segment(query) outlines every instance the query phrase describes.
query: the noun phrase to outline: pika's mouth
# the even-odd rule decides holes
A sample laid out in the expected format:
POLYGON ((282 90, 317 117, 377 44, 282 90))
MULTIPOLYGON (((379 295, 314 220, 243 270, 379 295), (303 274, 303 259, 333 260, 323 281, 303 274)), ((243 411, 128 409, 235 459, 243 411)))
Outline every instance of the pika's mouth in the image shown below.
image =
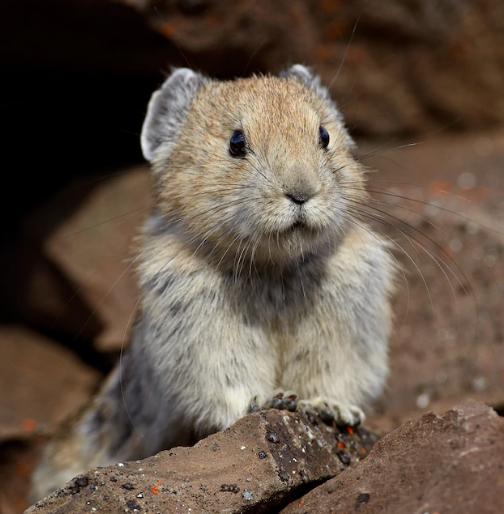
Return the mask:
POLYGON ((317 231, 312 228, 308 225, 302 220, 297 220, 287 227, 280 232, 285 236, 289 236, 293 234, 298 234, 303 236, 314 235, 317 231))
POLYGON ((304 222, 300 220, 298 220, 293 222, 293 223, 281 230, 281 234, 285 235, 289 235, 295 232, 298 232, 303 230, 307 228, 304 222))

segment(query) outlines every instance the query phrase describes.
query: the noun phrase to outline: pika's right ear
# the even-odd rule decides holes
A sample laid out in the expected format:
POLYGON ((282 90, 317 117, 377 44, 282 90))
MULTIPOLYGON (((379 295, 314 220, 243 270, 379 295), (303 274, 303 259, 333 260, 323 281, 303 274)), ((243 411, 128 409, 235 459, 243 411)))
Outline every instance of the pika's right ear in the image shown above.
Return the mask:
POLYGON ((279 77, 292 78, 300 82, 311 89, 318 94, 321 99, 326 100, 330 97, 329 92, 325 87, 321 85, 321 81, 319 76, 313 75, 311 69, 305 66, 299 64, 295 64, 288 69, 280 73, 279 77))
POLYGON ((204 76, 186 68, 180 68, 174 70, 159 90, 153 93, 149 103, 146 117, 143 124, 141 135, 141 146, 144 157, 148 162, 152 161, 159 146, 168 144, 166 150, 169 155, 171 151, 169 144, 174 144, 178 137, 181 125, 185 121, 193 99, 206 80, 204 76))

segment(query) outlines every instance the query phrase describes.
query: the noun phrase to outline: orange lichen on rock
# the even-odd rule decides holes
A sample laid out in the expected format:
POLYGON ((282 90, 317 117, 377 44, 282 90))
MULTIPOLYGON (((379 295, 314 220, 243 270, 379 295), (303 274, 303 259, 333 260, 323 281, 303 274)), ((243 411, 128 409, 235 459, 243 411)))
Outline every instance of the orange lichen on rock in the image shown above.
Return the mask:
POLYGON ((21 423, 22 430, 23 430, 27 432, 35 432, 37 429, 37 423, 34 419, 28 418, 24 418, 21 423))

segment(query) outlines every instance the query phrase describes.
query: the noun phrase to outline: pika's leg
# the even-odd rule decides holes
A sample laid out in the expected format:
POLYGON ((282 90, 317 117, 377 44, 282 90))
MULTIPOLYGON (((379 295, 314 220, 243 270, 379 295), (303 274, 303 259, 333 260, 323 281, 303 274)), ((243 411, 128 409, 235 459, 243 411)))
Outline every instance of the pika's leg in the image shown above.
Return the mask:
POLYGON ((310 304, 291 319, 282 358, 285 365, 280 385, 295 389, 300 395, 298 408, 344 425, 357 425, 364 420, 363 408, 372 400, 381 394, 387 373, 387 342, 390 330, 391 317, 389 296, 392 285, 393 272, 388 254, 381 243, 364 231, 362 234, 349 234, 339 251, 327 265, 325 279, 310 300, 310 304))

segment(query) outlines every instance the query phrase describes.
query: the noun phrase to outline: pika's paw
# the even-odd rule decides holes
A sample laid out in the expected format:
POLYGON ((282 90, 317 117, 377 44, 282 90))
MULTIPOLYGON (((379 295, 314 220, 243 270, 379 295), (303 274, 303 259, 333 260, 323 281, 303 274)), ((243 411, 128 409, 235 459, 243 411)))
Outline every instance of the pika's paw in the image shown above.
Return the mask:
POLYGON ((247 412, 248 413, 256 412, 262 409, 274 409, 287 410, 293 412, 297 410, 297 401, 298 397, 295 392, 291 391, 276 390, 270 398, 268 398, 261 406, 257 396, 255 396, 250 400, 247 412))
POLYGON ((310 414, 318 415, 323 421, 328 422, 335 421, 337 425, 346 426, 357 426, 363 423, 365 419, 365 415, 359 407, 321 397, 317 397, 310 400, 300 400, 298 403, 298 410, 310 414))

